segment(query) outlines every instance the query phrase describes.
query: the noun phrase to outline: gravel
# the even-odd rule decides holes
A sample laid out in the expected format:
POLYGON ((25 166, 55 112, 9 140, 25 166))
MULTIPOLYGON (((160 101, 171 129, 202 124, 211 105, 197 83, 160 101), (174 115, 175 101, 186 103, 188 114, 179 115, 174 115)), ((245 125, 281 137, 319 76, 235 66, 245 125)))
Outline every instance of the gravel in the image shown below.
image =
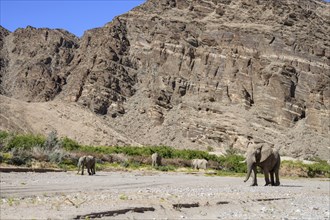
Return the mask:
POLYGON ((191 174, 183 173, 167 173, 147 171, 135 171, 133 172, 99 172, 94 176, 78 175, 74 172, 52 173, 0 173, 1 198, 0 203, 0 219, 71 219, 81 215, 87 215, 91 213, 112 211, 112 216, 101 217, 104 219, 257 219, 329 219, 329 205, 330 184, 329 179, 281 179, 281 186, 276 187, 268 186, 263 186, 264 182, 262 178, 258 179, 259 186, 250 188, 249 183, 243 183, 243 177, 228 177, 206 176, 201 172, 191 174), (155 211, 147 211, 142 213, 131 211, 122 214, 123 209, 144 208, 152 207, 155 211), (187 206, 198 203, 198 207, 184 208, 174 208, 173 204, 183 204, 187 206))

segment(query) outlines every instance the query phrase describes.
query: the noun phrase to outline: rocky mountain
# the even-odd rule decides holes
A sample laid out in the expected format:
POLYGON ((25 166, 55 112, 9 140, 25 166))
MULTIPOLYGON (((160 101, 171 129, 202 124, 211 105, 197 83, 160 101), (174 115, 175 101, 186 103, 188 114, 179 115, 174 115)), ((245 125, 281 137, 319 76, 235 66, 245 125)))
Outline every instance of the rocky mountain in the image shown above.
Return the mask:
POLYGON ((311 158, 316 156, 324 159, 330 156, 330 45, 330 4, 319 0, 150 0, 124 15, 119 16, 103 27, 86 31, 82 37, 78 38, 64 30, 28 27, 11 33, 0 27, 0 84, 1 102, 0 113, 1 129, 43 133, 56 129, 60 135, 74 138, 84 144, 123 145, 127 144, 140 145, 167 145, 179 148, 208 149, 223 153, 232 148, 244 152, 248 138, 258 142, 267 142, 281 148, 282 154, 295 157, 311 158))

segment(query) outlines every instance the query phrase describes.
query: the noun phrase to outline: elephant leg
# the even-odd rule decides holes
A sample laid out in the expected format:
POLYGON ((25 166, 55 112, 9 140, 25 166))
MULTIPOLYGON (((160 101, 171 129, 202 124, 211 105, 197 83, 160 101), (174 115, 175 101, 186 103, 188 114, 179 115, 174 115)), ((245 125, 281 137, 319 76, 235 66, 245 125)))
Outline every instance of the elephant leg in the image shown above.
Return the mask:
POLYGON ((274 171, 271 171, 270 174, 271 181, 271 185, 274 186, 275 185, 274 178, 274 171))
POLYGON ((81 175, 84 175, 84 165, 82 165, 82 170, 81 175))
POLYGON ((253 181, 251 185, 252 186, 258 186, 257 181, 257 168, 255 167, 253 167, 253 172, 252 173, 253 177, 253 181))
POLYGON ((268 169, 264 169, 264 173, 265 181, 266 182, 265 186, 272 184, 271 183, 269 179, 269 170, 268 169))
POLYGON ((276 170, 275 173, 275 180, 276 178, 275 186, 279 186, 280 185, 279 174, 279 170, 276 170))
POLYGON ((91 175, 92 175, 91 171, 91 167, 87 167, 88 174, 91 175))

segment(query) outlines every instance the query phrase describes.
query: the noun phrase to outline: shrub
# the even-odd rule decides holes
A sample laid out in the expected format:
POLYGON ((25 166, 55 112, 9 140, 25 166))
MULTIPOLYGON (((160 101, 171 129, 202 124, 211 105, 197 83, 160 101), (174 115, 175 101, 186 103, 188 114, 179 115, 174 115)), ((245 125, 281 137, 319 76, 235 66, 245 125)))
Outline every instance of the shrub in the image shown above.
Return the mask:
POLYGON ((325 177, 329 178, 330 176, 330 166, 326 161, 318 160, 320 161, 313 164, 304 164, 303 162, 299 161, 283 161, 281 164, 281 172, 285 175, 293 176, 306 177, 325 177))
POLYGON ((31 150, 31 154, 36 160, 40 161, 44 161, 48 162, 57 163, 57 164, 61 162, 64 155, 65 155, 65 151, 62 148, 62 142, 58 140, 56 132, 52 131, 48 136, 46 140, 43 145, 38 145, 32 148, 31 150))
POLYGON ((32 147, 43 145, 45 141, 45 138, 39 135, 25 134, 21 135, 17 135, 9 136, 7 138, 7 142, 4 147, 6 151, 9 151, 15 148, 19 148, 28 150, 34 148, 32 147))
POLYGON ((34 158, 39 161, 48 161, 48 150, 46 153, 46 150, 41 146, 36 146, 31 149, 31 154, 32 152, 33 158, 34 158))
POLYGON ((62 143, 58 140, 57 136, 57 132, 55 131, 51 131, 53 132, 50 132, 46 140, 43 145, 44 148, 47 149, 51 150, 55 148, 60 148, 62 147, 62 143))
POLYGON ((328 178, 330 177, 330 166, 326 161, 318 160, 321 161, 313 164, 304 164, 307 169, 307 173, 308 177, 324 176, 328 178))
POLYGON ((194 159, 198 159, 196 158, 203 159, 210 159, 211 155, 208 152, 197 150, 183 149, 185 150, 175 150, 174 153, 173 158, 180 158, 189 160, 194 159))
POLYGON ((2 152, 0 153, 2 157, 2 162, 5 163, 9 163, 9 162, 12 158, 13 156, 11 152, 2 152))
POLYGON ((0 131, 0 141, 3 140, 9 136, 9 133, 5 131, 0 131))
POLYGON ((4 131, 0 131, 0 150, 4 147, 6 139, 8 138, 9 134, 9 133, 4 131))
POLYGON ((61 162, 61 164, 65 165, 72 166, 76 167, 77 165, 77 160, 73 158, 65 157, 64 157, 61 162))
POLYGON ((7 162, 10 164, 19 166, 23 165, 27 165, 30 164, 32 158, 31 153, 31 152, 21 148, 13 148, 11 154, 13 155, 11 159, 7 162))
POLYGON ((66 137, 65 137, 61 139, 61 144, 64 149, 68 151, 78 150, 80 147, 80 145, 75 141, 66 137))
POLYGON ((165 172, 169 171, 173 171, 177 168, 175 167, 170 165, 168 166, 157 166, 156 169, 157 170, 165 172))
POLYGON ((124 194, 121 194, 119 197, 119 199, 124 200, 128 200, 128 196, 124 194))
POLYGON ((133 161, 129 162, 129 167, 133 168, 137 168, 141 166, 142 164, 136 161, 133 161))
POLYGON ((129 166, 129 162, 128 161, 124 161, 120 163, 120 166, 126 168, 130 167, 129 166))
POLYGON ((156 152, 163 158, 172 158, 174 157, 174 153, 175 149, 172 148, 167 146, 148 146, 147 149, 147 153, 148 151, 147 155, 151 155, 156 152))
POLYGON ((221 166, 222 166, 224 170, 230 171, 238 173, 242 173, 246 172, 247 168, 245 163, 241 163, 239 162, 244 160, 244 157, 240 155, 231 154, 227 154, 229 155, 219 157, 219 162, 221 166))
POLYGON ((49 153, 48 157, 50 162, 55 163, 61 163, 62 159, 65 154, 65 151, 59 148, 55 148, 57 149, 53 149, 53 151, 49 152, 49 153))

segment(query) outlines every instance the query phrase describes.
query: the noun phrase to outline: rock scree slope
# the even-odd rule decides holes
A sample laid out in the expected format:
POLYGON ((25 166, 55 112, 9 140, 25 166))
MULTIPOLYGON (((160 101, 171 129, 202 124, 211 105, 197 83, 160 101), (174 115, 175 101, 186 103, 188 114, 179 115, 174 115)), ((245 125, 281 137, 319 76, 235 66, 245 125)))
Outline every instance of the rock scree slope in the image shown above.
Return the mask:
POLYGON ((267 142, 281 148, 282 153, 289 156, 308 158, 316 156, 324 159, 329 158, 330 102, 330 4, 319 0, 150 0, 125 14, 117 17, 103 27, 89 30, 79 39, 65 30, 27 27, 11 32, 0 26, 0 92, 1 96, 0 129, 48 134, 51 129, 56 129, 60 135, 69 137, 86 144, 115 145, 167 145, 179 148, 204 149, 211 147, 217 152, 224 153, 229 147, 244 152, 248 138, 260 142, 267 142))

